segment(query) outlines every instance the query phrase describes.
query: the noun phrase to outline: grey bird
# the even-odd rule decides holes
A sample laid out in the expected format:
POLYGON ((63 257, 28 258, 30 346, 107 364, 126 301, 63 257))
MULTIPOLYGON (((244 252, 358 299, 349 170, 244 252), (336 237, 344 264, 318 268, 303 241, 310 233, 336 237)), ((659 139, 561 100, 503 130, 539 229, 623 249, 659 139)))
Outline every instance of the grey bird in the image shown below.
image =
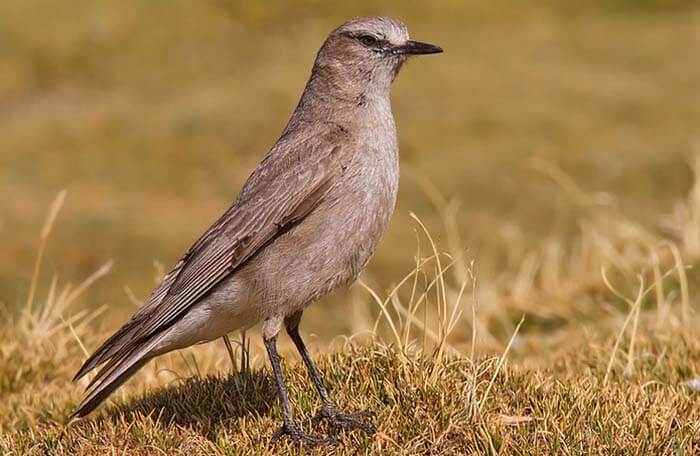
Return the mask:
POLYGON ((90 356, 76 374, 74 381, 100 366, 74 416, 85 416, 148 361, 167 352, 223 337, 234 330, 244 330, 262 321, 262 335, 270 360, 282 408, 283 425, 274 437, 287 436, 294 441, 314 444, 320 440, 301 431, 291 412, 276 346, 277 337, 283 326, 297 347, 324 404, 315 418, 329 420, 331 426, 372 432, 374 427, 366 422, 371 412, 344 414, 335 406, 298 332, 301 315, 307 305, 335 289, 352 283, 366 266, 385 231, 395 206, 399 176, 398 144, 390 102, 390 86, 409 55, 443 52, 438 46, 410 40, 405 24, 388 17, 355 18, 332 31, 318 52, 309 81, 294 112, 278 141, 250 176, 232 206, 181 258, 137 312, 90 356))

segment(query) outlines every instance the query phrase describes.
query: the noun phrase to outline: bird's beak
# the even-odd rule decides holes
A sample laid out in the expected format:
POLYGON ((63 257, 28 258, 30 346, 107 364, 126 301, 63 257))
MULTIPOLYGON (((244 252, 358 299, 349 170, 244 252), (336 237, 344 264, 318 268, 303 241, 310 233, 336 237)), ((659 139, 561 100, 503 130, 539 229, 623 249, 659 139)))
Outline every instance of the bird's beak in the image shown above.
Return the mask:
POLYGON ((404 54, 408 55, 415 54, 427 54, 442 53, 443 49, 435 45, 427 43, 409 40, 403 44, 394 48, 393 52, 397 54, 404 54))

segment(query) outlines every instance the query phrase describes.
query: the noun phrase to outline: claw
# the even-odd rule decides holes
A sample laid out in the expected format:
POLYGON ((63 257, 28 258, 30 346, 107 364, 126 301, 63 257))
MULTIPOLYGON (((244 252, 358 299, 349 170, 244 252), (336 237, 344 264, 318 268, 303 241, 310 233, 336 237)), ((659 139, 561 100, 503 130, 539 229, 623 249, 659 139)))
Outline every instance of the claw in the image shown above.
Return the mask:
POLYGON ((334 407, 323 407, 312 419, 313 425, 317 425, 322 421, 327 420, 332 428, 347 430, 360 429, 369 434, 373 434, 377 432, 377 428, 373 424, 366 421, 367 418, 374 418, 377 414, 371 410, 367 410, 346 414, 341 412, 334 407))
POLYGON ((302 445, 310 448, 327 445, 334 446, 339 444, 338 440, 331 438, 324 438, 319 436, 306 434, 296 426, 291 426, 283 425, 272 435, 271 440, 272 443, 277 443, 284 437, 289 438, 293 443, 302 445))

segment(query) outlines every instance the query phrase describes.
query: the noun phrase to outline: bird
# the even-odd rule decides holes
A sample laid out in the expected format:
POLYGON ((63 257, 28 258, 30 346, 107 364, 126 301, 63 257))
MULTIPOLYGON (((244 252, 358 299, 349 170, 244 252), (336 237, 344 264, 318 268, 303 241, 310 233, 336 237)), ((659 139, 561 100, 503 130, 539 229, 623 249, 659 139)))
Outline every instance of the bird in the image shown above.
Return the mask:
POLYGON ((405 23, 389 17, 373 16, 353 18, 331 31, 316 55, 311 74, 297 106, 277 142, 250 175, 230 208, 199 238, 164 277, 143 305, 85 361, 72 380, 76 381, 97 369, 72 417, 85 417, 148 361, 167 352, 225 337, 230 332, 247 329, 262 322, 262 336, 272 369, 282 413, 282 424, 272 439, 286 437, 297 443, 315 445, 325 441, 322 437, 304 433, 292 413, 277 348, 277 337, 284 328, 299 352, 323 403, 313 422, 327 420, 332 427, 374 432, 370 411, 345 413, 334 403, 300 335, 299 326, 305 307, 337 288, 352 285, 368 263, 387 228, 396 204, 399 178, 399 162, 397 133, 390 102, 390 87, 409 56, 444 52, 436 45, 410 40, 405 23))

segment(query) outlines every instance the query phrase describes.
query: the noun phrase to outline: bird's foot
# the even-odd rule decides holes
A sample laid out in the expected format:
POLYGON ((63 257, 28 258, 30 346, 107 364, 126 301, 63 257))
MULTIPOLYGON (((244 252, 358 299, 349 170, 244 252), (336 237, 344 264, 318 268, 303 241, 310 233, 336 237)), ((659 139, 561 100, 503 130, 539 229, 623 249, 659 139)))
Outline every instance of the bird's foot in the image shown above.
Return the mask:
POLYGON ((316 425, 323 421, 327 420, 330 426, 337 429, 346 430, 360 429, 369 434, 373 434, 377 432, 376 427, 367 420, 376 416, 373 411, 367 410, 351 413, 343 413, 333 406, 324 406, 312 419, 312 423, 316 425))
POLYGON ((272 435, 271 442, 275 443, 285 437, 292 441, 293 443, 300 444, 306 447, 314 447, 327 445, 334 446, 339 443, 336 439, 330 438, 326 438, 314 435, 310 435, 303 432, 296 424, 286 425, 286 424, 282 426, 272 435))

